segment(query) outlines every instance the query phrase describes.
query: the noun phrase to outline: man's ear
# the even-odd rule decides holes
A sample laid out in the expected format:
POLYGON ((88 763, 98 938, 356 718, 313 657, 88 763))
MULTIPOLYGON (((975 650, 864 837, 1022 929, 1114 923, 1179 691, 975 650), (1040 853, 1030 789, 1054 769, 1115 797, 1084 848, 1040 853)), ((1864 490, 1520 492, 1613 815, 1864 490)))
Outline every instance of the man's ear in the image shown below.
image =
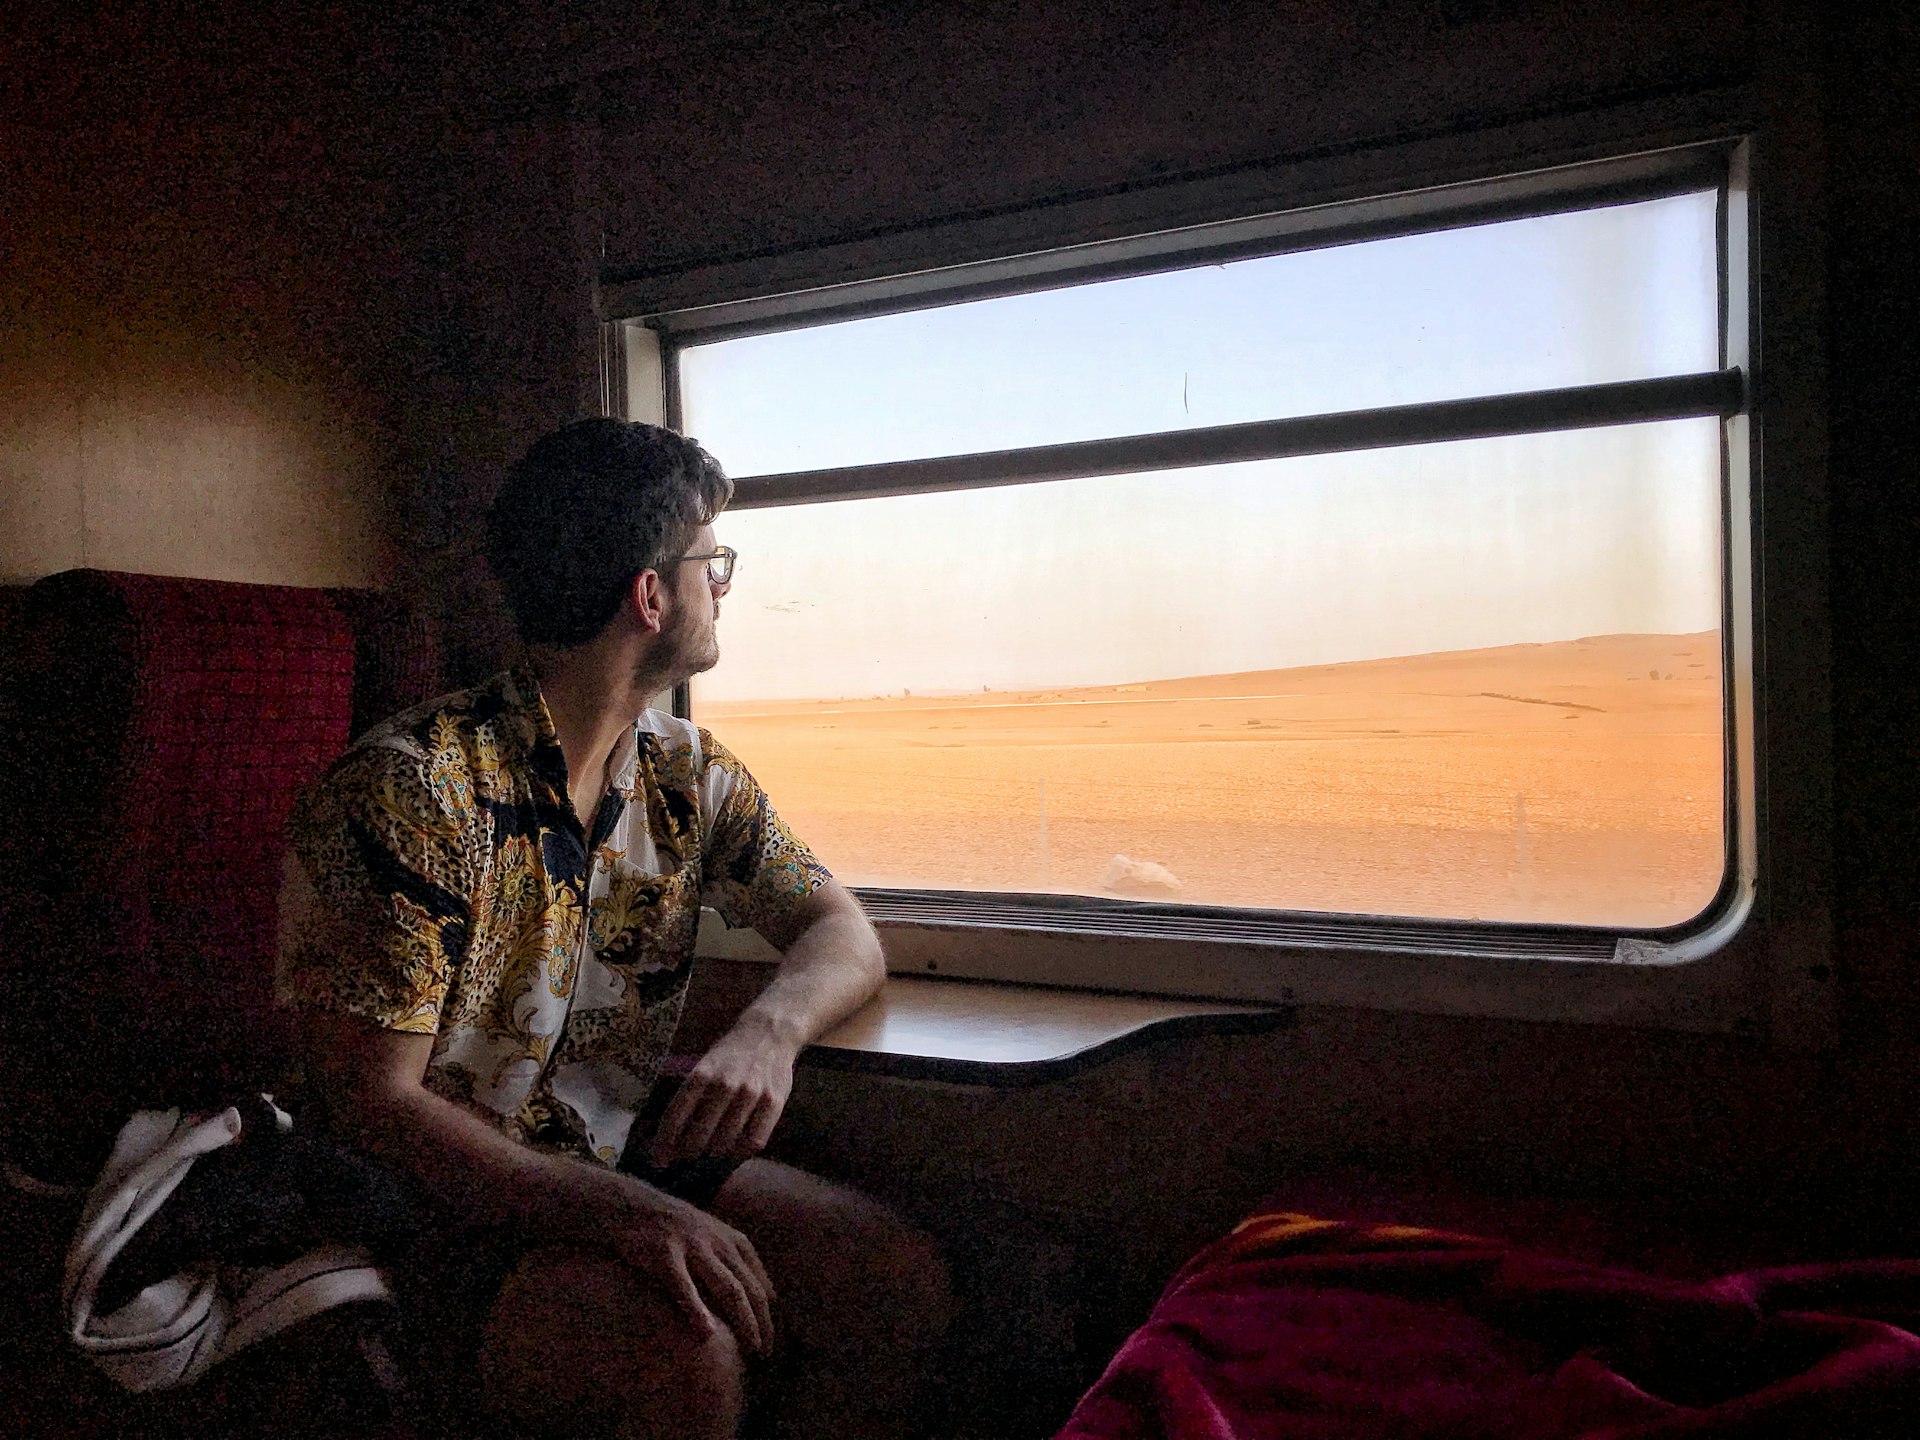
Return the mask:
POLYGON ((664 619, 661 578, 656 570, 647 569, 638 573, 631 582, 630 598, 634 606, 637 618, 644 628, 653 633, 661 632, 664 619))

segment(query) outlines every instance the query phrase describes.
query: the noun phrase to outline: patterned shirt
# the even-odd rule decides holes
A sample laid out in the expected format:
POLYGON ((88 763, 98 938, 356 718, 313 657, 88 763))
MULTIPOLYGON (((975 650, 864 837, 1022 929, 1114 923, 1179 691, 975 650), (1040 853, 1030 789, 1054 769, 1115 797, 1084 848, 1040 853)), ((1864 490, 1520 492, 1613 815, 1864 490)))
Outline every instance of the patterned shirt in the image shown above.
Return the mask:
POLYGON ((565 761, 532 671, 518 667, 474 688, 415 707, 367 733, 301 798, 292 818, 278 981, 282 1003, 361 1017, 391 1030, 435 1036, 425 1082, 436 1093, 472 1108, 516 1140, 616 1164, 673 1038, 689 980, 700 904, 784 947, 799 929, 799 904, 831 877, 777 816, 751 774, 702 728, 656 711, 646 711, 616 745, 590 835, 584 834, 568 797, 565 761))

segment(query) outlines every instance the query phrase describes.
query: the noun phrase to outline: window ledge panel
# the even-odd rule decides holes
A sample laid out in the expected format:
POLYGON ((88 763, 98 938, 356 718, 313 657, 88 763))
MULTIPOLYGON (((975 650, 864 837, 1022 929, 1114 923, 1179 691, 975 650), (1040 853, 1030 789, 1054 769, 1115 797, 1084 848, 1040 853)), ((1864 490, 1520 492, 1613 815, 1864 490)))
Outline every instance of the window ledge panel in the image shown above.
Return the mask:
POLYGON ((1285 1028, 1293 1022, 1292 1008, 1065 990, 1039 986, 891 975, 879 995, 806 1050, 800 1063, 810 1067, 877 1073, 902 1078, 1002 1087, 1033 1085, 1065 1078, 1148 1043, 1203 1034, 1262 1033, 1285 1028))

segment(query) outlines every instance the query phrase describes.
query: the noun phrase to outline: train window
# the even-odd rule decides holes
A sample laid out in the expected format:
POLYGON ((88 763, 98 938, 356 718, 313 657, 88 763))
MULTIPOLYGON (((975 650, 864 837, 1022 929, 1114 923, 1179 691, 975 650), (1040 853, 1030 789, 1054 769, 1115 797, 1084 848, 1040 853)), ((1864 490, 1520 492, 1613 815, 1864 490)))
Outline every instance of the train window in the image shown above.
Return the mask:
POLYGON ((1129 896, 1232 906, 1647 927, 1683 923, 1704 909, 1720 885, 1724 851, 1716 424, 1684 421, 755 511, 727 517, 728 540, 744 557, 724 613, 724 665, 694 683, 694 713, 759 774, 800 831, 849 882, 874 887, 1129 896))
POLYGON ((1563 940, 1572 953, 1599 955, 1622 936, 1672 937, 1704 922, 1732 888, 1740 817, 1729 621, 1744 598, 1725 560, 1736 516, 1727 425, 1746 405, 1741 373, 1727 364, 1727 182, 1692 170, 1665 185, 1454 213, 1261 242, 1257 226, 1113 248, 803 296, 644 317, 668 421, 707 444, 739 482, 723 536, 742 556, 722 626, 723 665, 693 683, 689 709, 762 778, 796 828, 883 915, 946 923, 1247 940, 1418 933, 1563 940))
POLYGON ((1713 370, 1719 353, 1715 194, 1710 192, 1400 236, 830 322, 685 346, 677 354, 682 424, 707 440, 736 478, 935 457, 1713 370))

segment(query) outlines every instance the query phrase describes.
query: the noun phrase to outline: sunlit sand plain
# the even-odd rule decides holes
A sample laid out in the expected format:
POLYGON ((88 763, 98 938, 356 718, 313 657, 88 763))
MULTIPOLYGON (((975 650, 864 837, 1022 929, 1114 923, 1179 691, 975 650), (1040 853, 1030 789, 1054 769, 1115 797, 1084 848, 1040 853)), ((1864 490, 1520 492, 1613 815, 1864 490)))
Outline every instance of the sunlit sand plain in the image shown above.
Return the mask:
POLYGON ((1628 635, 1090 688, 811 701, 701 703, 698 717, 758 775, 784 817, 846 883, 1101 895, 1328 911, 1654 927, 1688 920, 1710 901, 1723 872, 1722 707, 1718 633, 1628 635))

